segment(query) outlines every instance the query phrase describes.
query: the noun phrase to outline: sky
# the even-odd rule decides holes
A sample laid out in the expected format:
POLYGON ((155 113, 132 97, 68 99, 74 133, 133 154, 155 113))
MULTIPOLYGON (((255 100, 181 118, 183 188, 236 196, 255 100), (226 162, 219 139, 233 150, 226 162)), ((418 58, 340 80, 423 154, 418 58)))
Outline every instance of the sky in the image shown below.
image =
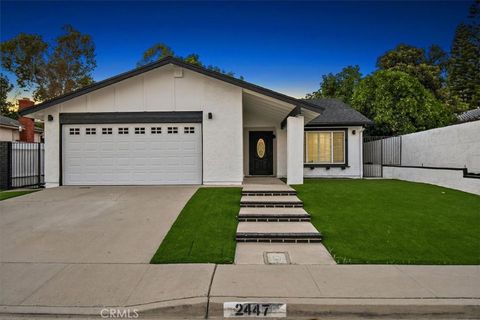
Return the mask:
POLYGON ((92 76, 98 81, 135 68, 144 51, 155 43, 165 43, 181 56, 197 53, 204 64, 215 65, 243 77, 248 81, 298 98, 318 89, 322 75, 331 72, 335 73, 349 65, 359 65, 363 75, 374 72, 377 57, 401 42, 425 48, 435 43, 448 51, 457 25, 466 18, 471 2, 454 1, 398 2, 389 1, 377 2, 346 1, 336 2, 300 2, 274 1, 214 2, 108 1, 40 1, 30 2, 1 0, 0 38, 2 42, 22 32, 40 34, 48 41, 53 41, 62 31, 62 25, 70 24, 82 32, 92 36, 96 46, 97 67, 92 76))

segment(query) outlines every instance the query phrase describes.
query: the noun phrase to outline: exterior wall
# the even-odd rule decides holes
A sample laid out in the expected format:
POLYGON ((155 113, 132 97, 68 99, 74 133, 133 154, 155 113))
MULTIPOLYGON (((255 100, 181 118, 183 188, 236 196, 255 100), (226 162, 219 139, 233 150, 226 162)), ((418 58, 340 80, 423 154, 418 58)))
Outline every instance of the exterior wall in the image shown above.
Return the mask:
POLYGON ((274 156, 274 162, 273 171, 275 176, 280 177, 286 177, 287 174, 286 169, 287 158, 286 145, 286 129, 280 129, 280 122, 273 120, 254 112, 244 111, 243 114, 243 123, 244 127, 243 132, 243 171, 245 176, 249 176, 249 131, 272 131, 275 135, 273 152, 274 156))
POLYGON ((46 143, 46 183, 47 187, 59 185, 60 150, 59 113, 80 112, 171 111, 203 111, 203 183, 208 184, 240 184, 243 179, 243 158, 242 89, 218 80, 184 69, 182 77, 174 77, 174 67, 166 66, 126 80, 47 109, 45 115, 53 115, 53 121, 45 121, 44 135, 46 143), (213 119, 209 120, 207 116, 210 111, 213 115, 213 119))
POLYGON ((402 136, 402 166, 422 166, 439 167, 462 168, 467 168, 469 172, 480 172, 480 121, 475 121, 466 123, 409 134, 402 136))
POLYGON ((2 127, 0 127, 0 141, 19 141, 20 137, 19 131, 14 129, 2 127))
POLYGON ((304 116, 298 116, 294 117, 290 116, 287 119, 287 184, 303 184, 303 165, 304 143, 303 144, 304 136, 304 116))
POLYGON ((303 168, 304 177, 309 178, 348 178, 362 178, 363 174, 362 146, 363 146, 363 127, 348 127, 348 167, 344 169, 337 167, 331 167, 328 170, 324 167, 311 168, 307 167, 303 168), (352 132, 354 130, 357 132, 354 136, 352 132))
POLYGON ((397 179, 409 181, 427 183, 455 189, 480 195, 480 179, 472 178, 463 178, 463 170, 452 170, 430 169, 403 167, 393 167, 383 166, 383 174, 384 178, 397 179))

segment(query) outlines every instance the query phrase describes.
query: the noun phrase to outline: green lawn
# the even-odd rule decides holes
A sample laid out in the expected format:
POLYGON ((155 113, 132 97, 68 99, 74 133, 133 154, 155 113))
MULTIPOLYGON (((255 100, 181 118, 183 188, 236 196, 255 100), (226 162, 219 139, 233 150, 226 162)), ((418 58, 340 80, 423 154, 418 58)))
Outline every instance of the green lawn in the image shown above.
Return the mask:
POLYGON ((27 191, 23 190, 25 191, 0 191, 0 201, 11 198, 15 197, 20 196, 34 192, 38 191, 36 190, 29 190, 27 191))
POLYGON ((241 194, 241 188, 200 188, 187 203, 153 257, 150 263, 233 263, 236 245, 235 238, 241 194))
POLYGON ((298 195, 304 202, 305 209, 312 215, 312 222, 324 236, 323 243, 339 263, 374 263, 417 264, 480 264, 480 196, 431 185, 393 180, 322 180, 305 180, 305 184, 292 186, 298 191, 298 195))

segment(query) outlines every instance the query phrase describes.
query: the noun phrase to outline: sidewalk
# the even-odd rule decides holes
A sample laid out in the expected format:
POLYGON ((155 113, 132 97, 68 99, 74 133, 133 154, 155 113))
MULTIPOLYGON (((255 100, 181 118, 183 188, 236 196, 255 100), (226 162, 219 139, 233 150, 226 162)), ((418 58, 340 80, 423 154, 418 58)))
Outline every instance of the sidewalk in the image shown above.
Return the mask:
POLYGON ((413 317, 480 318, 480 266, 406 266, 384 265, 225 265, 199 264, 165 265, 130 264, 70 264, 48 263, 1 263, 0 268, 0 314, 7 316, 26 314, 93 316, 99 318, 100 311, 105 307, 137 309, 141 317, 173 317, 204 318, 207 313, 210 318, 222 318, 222 302, 229 301, 286 302, 289 317, 348 316, 360 315, 369 316, 393 315, 413 317))

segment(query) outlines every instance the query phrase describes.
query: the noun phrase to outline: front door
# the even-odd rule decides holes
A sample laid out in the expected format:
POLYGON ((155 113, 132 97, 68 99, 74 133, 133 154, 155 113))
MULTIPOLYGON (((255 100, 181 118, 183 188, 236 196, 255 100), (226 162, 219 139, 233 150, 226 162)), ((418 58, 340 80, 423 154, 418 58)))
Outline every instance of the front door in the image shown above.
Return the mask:
POLYGON ((273 175, 273 132, 269 131, 253 131, 249 133, 249 175, 273 175))

